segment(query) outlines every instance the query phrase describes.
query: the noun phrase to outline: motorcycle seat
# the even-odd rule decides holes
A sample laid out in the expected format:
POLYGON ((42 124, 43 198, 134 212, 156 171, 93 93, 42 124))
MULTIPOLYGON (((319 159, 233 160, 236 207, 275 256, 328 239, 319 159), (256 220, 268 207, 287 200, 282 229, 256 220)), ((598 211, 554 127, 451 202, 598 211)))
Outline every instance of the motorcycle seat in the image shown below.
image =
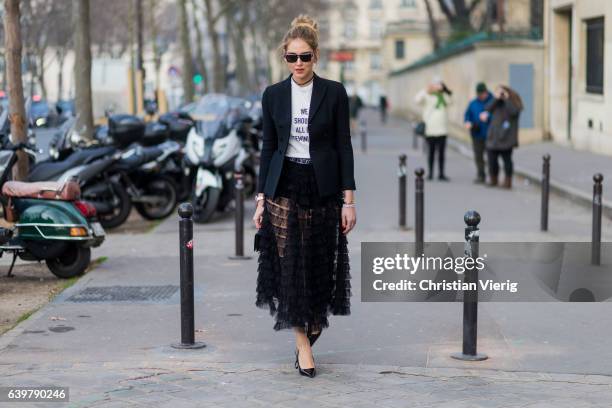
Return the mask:
POLYGON ((113 154, 116 150, 115 148, 105 146, 103 147, 98 147, 81 149, 76 151, 64 160, 59 162, 53 161, 45 161, 37 163, 31 170, 28 179, 35 182, 55 179, 65 172, 79 165, 86 164, 91 162, 99 158, 113 154))
POLYGON ((55 182, 51 181, 43 182, 29 182, 9 181, 4 184, 2 188, 2 194, 7 197, 20 198, 53 199, 52 200, 70 201, 77 200, 80 196, 80 188, 78 183, 72 181, 64 182, 55 182))

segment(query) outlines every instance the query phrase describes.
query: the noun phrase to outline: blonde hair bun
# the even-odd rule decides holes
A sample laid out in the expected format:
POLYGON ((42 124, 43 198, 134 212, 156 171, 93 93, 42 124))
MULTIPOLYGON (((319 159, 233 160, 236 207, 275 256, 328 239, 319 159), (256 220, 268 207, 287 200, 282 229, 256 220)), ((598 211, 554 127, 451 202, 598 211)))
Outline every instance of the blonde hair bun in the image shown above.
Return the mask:
POLYGON ((291 28, 294 28, 300 26, 306 26, 310 28, 316 32, 318 32, 318 25, 316 21, 311 17, 305 14, 300 14, 300 15, 292 20, 291 24, 291 28))

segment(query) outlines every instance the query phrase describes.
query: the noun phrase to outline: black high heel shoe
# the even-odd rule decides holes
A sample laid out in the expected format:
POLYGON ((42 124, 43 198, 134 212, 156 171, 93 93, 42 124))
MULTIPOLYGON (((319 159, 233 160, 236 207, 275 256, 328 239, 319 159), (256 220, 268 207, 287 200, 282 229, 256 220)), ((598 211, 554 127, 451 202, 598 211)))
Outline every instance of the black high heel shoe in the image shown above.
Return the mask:
POLYGON ((319 332, 313 333, 312 328, 313 327, 309 326, 307 332, 307 337, 309 340, 311 348, 320 336, 322 332, 322 330, 320 327, 318 331, 319 332))
MULTIPOLYGON (((299 357, 298 359, 299 353, 299 349, 296 349, 295 356, 296 354, 295 367, 297 370, 298 368, 299 373, 304 376, 310 377, 311 378, 315 377, 316 373, 316 371, 314 367, 312 368, 302 369, 299 364, 299 357)), ((314 357, 313 360, 314 362, 314 357)))

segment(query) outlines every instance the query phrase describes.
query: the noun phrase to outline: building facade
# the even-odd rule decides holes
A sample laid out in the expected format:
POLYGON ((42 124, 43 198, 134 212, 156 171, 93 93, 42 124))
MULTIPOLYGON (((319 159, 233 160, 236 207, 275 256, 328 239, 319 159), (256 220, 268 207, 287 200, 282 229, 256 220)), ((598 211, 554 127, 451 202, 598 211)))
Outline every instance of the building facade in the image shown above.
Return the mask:
MULTIPOLYGON (((432 51, 432 45, 428 34, 429 30, 427 11, 423 0, 329 0, 329 8, 324 15, 318 16, 320 25, 320 46, 322 53, 318 72, 325 77, 337 80, 343 80, 349 94, 358 93, 365 103, 371 105, 377 104, 380 96, 386 93, 388 74, 394 69, 404 66, 432 51), (337 60, 337 55, 350 56, 351 60, 342 62, 337 60)), ((440 12, 437 8, 436 2, 432 1, 435 16, 440 16, 440 12)))
POLYGON ((546 34, 548 69, 547 93, 548 131, 551 138, 558 143, 593 152, 612 154, 612 73, 609 69, 612 65, 612 1, 590 0, 548 0, 546 6, 546 34))

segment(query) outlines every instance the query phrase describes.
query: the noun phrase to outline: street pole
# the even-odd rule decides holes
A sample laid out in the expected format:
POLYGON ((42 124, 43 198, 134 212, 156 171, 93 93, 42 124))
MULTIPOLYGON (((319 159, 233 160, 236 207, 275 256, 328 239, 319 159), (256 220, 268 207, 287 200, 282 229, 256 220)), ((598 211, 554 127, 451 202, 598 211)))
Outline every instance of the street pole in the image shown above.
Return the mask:
POLYGON ((548 225, 549 203, 550 179, 550 154, 543 155, 542 183, 541 184, 541 231, 548 231, 548 225))
MULTIPOLYGON (((477 323, 478 301, 478 270, 475 265, 470 268, 466 268, 464 279, 465 283, 470 285, 475 283, 476 289, 464 291, 463 306, 463 339, 462 352, 450 355, 452 358, 466 361, 481 361, 489 358, 484 354, 477 354, 477 323)), ((475 210, 470 210, 464 214, 465 230, 465 253, 466 259, 476 260, 479 255, 479 230, 478 225, 481 219, 480 215, 475 210)))
POLYGON ((601 245, 601 235, 602 213, 602 188, 603 174, 598 173, 593 176, 594 183, 593 190, 593 207, 592 230, 592 252, 591 263, 594 265, 600 265, 601 245))
POLYGON ((206 347, 203 342, 195 342, 194 305, 194 273, 193 250, 193 222, 192 218, 193 210, 191 203, 181 203, 178 208, 179 218, 179 242, 180 264, 180 287, 181 305, 180 309, 181 315, 181 342, 172 344, 172 348, 183 349, 194 349, 206 347))
POLYGON ((424 172, 424 168, 419 168, 415 170, 416 179, 415 177, 415 256, 419 257, 423 254, 424 248, 424 182, 423 178, 424 172))
POLYGON ((399 156, 399 167, 398 171, 399 187, 399 225, 400 229, 406 229, 406 196, 407 192, 406 181, 406 163, 407 155, 403 154, 399 156))

